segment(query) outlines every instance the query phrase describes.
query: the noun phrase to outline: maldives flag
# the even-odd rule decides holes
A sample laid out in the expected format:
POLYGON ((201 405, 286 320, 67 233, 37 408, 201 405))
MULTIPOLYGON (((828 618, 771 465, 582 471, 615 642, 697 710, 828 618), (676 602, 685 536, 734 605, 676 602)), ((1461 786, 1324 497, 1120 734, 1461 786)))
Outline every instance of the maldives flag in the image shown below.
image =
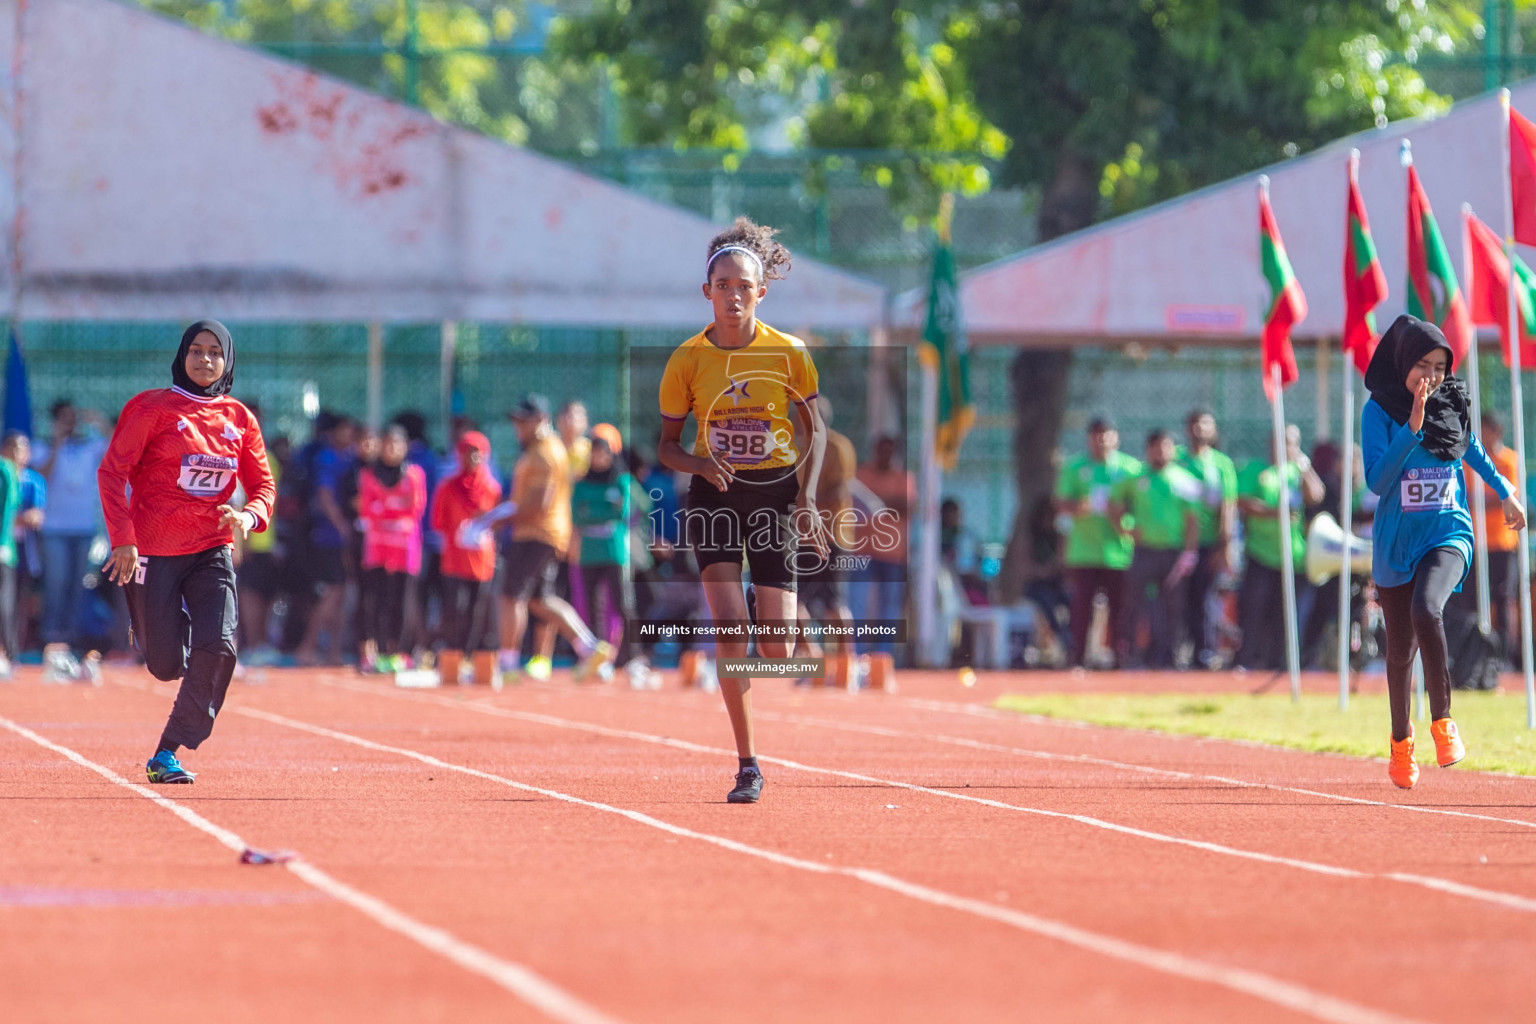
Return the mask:
POLYGON ((1388 296, 1387 280, 1377 255, 1357 180, 1358 155, 1352 153, 1348 167, 1347 225, 1344 264, 1344 290, 1346 302, 1346 313, 1341 345, 1346 352, 1352 352, 1357 369, 1364 375, 1379 339, 1371 310, 1388 296))
MULTIPOLYGON (((1513 220, 1513 237, 1517 243, 1536 246, 1536 125, 1518 113, 1510 106, 1509 111, 1509 141, 1513 220)), ((1507 94, 1504 103, 1508 104, 1507 94)))
POLYGON ((1470 346, 1472 328, 1451 260, 1414 167, 1410 164, 1408 168, 1409 201, 1408 206, 1408 285, 1407 312, 1421 319, 1431 321, 1441 328, 1451 348, 1456 366, 1461 366, 1470 346))
POLYGON ((1291 328, 1304 319, 1307 311, 1306 299, 1293 272, 1273 214, 1266 189, 1260 188, 1261 270, 1271 290, 1271 299, 1265 318, 1261 337, 1265 391, 1272 402, 1276 397, 1273 393, 1272 367, 1279 365, 1282 390, 1298 380, 1298 371, 1290 338, 1291 328))
MULTIPOLYGON (((1495 232, 1475 217, 1469 210, 1464 215, 1465 239, 1469 254, 1470 278, 1468 283, 1469 311, 1473 324, 1498 326, 1506 367, 1512 362, 1508 326, 1508 263, 1503 246, 1495 232)), ((1522 366, 1536 366, 1536 293, 1536 276, 1517 255, 1515 260, 1517 281, 1516 300, 1520 325, 1522 366)))

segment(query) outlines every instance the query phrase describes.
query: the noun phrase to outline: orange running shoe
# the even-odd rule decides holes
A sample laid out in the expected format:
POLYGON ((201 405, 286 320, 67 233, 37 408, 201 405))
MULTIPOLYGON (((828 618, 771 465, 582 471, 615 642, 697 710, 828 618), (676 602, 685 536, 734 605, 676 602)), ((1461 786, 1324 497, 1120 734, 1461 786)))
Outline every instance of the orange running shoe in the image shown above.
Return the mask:
POLYGON ((1432 721, 1431 730, 1436 749, 1437 761, 1440 767, 1448 767, 1462 760, 1466 754, 1465 747, 1459 736, 1459 731, 1455 722, 1450 717, 1432 721))
POLYGON ((1388 771, 1391 781, 1400 788, 1408 789, 1414 786, 1419 776, 1419 769, 1414 759, 1414 729, 1411 723, 1408 737, 1400 741, 1392 740, 1390 744, 1391 752, 1388 771))

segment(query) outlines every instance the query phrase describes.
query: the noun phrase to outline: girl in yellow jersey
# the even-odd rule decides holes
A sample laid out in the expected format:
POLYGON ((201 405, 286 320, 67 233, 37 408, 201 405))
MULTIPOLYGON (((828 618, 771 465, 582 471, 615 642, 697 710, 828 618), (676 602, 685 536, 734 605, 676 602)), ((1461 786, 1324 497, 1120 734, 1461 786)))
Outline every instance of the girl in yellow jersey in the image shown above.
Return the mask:
MULTIPOLYGON (((664 420, 657 457, 669 469, 692 474, 683 524, 683 541, 696 555, 713 623, 741 628, 741 636, 715 640, 719 659, 744 658, 749 647, 745 629, 750 620, 740 579, 743 557, 750 567, 759 624, 789 625, 797 621, 795 554, 801 537, 826 556, 825 532, 817 518, 815 497, 827 435, 816 411, 817 373, 805 343, 755 319, 769 280, 781 278, 790 265, 790 253, 772 237, 777 232, 743 217, 709 244, 703 293, 713 306, 714 322, 684 343, 670 356, 660 388, 660 410, 664 420), (683 427, 690 413, 697 423, 697 439, 690 453, 682 444, 683 427)), ((759 798, 764 781, 755 756, 749 695, 750 679, 721 675, 721 688, 735 736, 741 767, 727 801, 748 804, 759 798)), ((758 637, 759 656, 786 659, 793 651, 792 639, 758 637)))

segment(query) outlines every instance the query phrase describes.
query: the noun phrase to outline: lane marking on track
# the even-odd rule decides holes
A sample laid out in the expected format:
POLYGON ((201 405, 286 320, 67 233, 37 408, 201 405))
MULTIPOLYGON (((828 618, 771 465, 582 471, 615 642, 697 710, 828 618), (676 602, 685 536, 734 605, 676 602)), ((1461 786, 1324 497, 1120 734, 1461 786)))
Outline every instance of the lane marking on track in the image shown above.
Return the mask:
POLYGON ((872 869, 828 865, 679 826, 644 813, 586 799, 451 762, 417 751, 383 743, 257 709, 241 707, 238 712, 264 721, 382 753, 387 753, 563 802, 614 815, 683 838, 695 840, 782 866, 820 875, 847 877, 922 902, 964 912, 1088 951, 1178 977, 1219 986, 1319 1019, 1344 1024, 1414 1024, 1410 1019, 1362 1005, 1254 971, 1222 965, 1112 937, 1072 925, 921 885, 872 869))
MULTIPOLYGON (((1045 760, 1057 760, 1090 764, 1126 771, 1184 779, 1216 782, 1238 787, 1269 790, 1361 805, 1389 808, 1409 812, 1458 817, 1536 829, 1536 821, 1362 798, 1320 790, 1247 780, 1212 774, 1160 768, 1085 755, 1048 752, 925 733, 896 733, 903 738, 922 739, 977 749, 1045 760)), ((990 709, 935 701, 923 701, 913 698, 912 703, 926 710, 939 710, 978 717, 1001 723, 1020 720, 1087 730, 1101 730, 1109 727, 994 711, 990 709)), ((1312 753, 1245 741, 1214 739, 1218 743, 1229 743, 1291 753, 1312 753)), ((880 727, 806 720, 806 724, 815 724, 851 730, 875 729, 880 727)), ((781 714, 754 709, 754 713, 769 715, 781 714)), ((1175 737, 1179 734, 1155 733, 1159 736, 1175 737)), ((1501 773, 1480 773, 1512 778, 1501 773)), ((1203 740, 1207 737, 1180 737, 1203 740)), ((1318 754, 1313 756, 1339 756, 1318 754)))
MULTIPOLYGON (((907 732, 877 726, 809 719, 754 707, 754 714, 769 720, 818 725, 828 728, 908 739, 929 741, 1035 759, 1090 764, 1117 770, 1189 780, 1214 782, 1237 787, 1281 792, 1365 806, 1381 807, 1416 813, 1449 816, 1536 829, 1536 821, 1362 798, 1330 792, 1204 773, 1154 767, 1079 754, 1068 754, 1015 747, 929 733, 907 732)), ((1000 724, 1025 722, 1088 732, 1108 731, 1111 727, 1076 721, 998 711, 988 707, 918 698, 896 698, 920 710, 933 710, 979 718, 1000 724)), ((1138 730, 1159 737, 1244 746, 1263 750, 1311 756, 1336 757, 1352 761, 1370 760, 1354 756, 1302 751, 1256 742, 1138 730)), ((595 689, 586 692, 609 699, 624 699, 628 695, 595 689)), ((1480 771, 1479 775, 1535 781, 1532 777, 1480 771)), ((671 694, 646 696, 667 699, 671 694)))
MULTIPOLYGON (((281 865, 310 886, 358 911, 390 931, 395 932, 467 970, 484 977, 556 1020, 573 1024, 619 1024, 619 1020, 592 1007, 522 965, 501 958, 460 939, 445 930, 418 921, 381 900, 336 879, 319 868, 300 859, 281 865)), ((0 726, 94 772, 113 783, 150 800, 237 853, 242 853, 249 847, 240 836, 146 786, 133 783, 110 769, 1 716, 0 726)))
MULTIPOLYGON (((1281 866, 1320 875, 1353 880, 1386 880, 1430 889, 1515 910, 1536 913, 1536 899, 1500 891, 1483 889, 1446 879, 1403 873, 1383 874, 1244 849, 1137 828, 1086 815, 1010 803, 979 796, 843 770, 821 767, 761 754, 758 760, 799 771, 845 778, 1003 810, 1068 821, 1135 838, 1196 849, 1215 854, 1281 866)), ((737 756, 733 751, 662 736, 501 707, 489 703, 458 701, 437 695, 401 693, 340 681, 323 685, 407 700, 426 700, 452 708, 609 737, 648 743, 690 752, 728 758, 737 756)), ((268 713, 243 707, 236 711, 260 717, 268 713)))

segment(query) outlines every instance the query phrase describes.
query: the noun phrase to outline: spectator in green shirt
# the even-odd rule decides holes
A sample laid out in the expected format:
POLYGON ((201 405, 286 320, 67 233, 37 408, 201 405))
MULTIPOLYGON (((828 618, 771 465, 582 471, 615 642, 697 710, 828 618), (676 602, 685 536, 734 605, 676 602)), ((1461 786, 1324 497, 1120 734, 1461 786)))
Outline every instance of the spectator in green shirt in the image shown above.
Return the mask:
POLYGON ((1063 560, 1071 596, 1070 621, 1072 640, 1068 663, 1073 667, 1084 667, 1095 595, 1103 592, 1109 606, 1108 643, 1113 646, 1120 635, 1120 621, 1125 575, 1132 561, 1133 547, 1128 531, 1132 524, 1111 518, 1110 501, 1114 487, 1140 471, 1140 463, 1118 451, 1118 433, 1110 420, 1100 417, 1088 424, 1088 453, 1064 463, 1056 485, 1057 515, 1070 518, 1063 560))
POLYGON ((626 666, 630 659, 629 623, 635 620, 635 601, 630 562, 629 528, 633 495, 630 475, 619 466, 616 450, 622 445, 617 429, 602 423, 591 431, 589 468, 584 476, 573 484, 571 501, 572 525, 580 538, 579 571, 587 602, 587 625, 599 639, 609 639, 608 621, 611 609, 616 609, 624 623, 614 664, 626 666))
POLYGON ((1184 584, 1198 562, 1200 481, 1173 462, 1176 448, 1171 433, 1157 428, 1147 438, 1145 463, 1140 473, 1119 482, 1111 498, 1111 518, 1135 522, 1131 533, 1136 547, 1126 581, 1126 612, 1122 620, 1121 648, 1131 664, 1160 670, 1173 667, 1182 617, 1184 584), (1142 649, 1139 636, 1144 622, 1147 627, 1147 645, 1142 649))
POLYGON ((1236 518, 1237 474, 1233 460, 1217 449, 1218 429, 1214 416, 1206 409, 1194 409, 1186 417, 1187 445, 1179 450, 1175 462, 1200 482, 1201 496, 1197 511, 1200 527, 1199 559, 1185 587, 1185 629, 1193 645, 1196 662, 1209 666, 1215 663, 1215 646, 1209 633, 1207 610, 1210 593, 1219 575, 1230 569, 1229 552, 1236 518))
POLYGON ((0 680, 10 680, 15 659, 19 656, 17 609, 17 550, 14 530, 21 504, 21 472, 25 467, 28 442, 24 434, 12 432, 6 434, 6 443, 0 453, 0 640, 5 650, 0 656, 0 680))
MULTIPOLYGON (((1279 520, 1280 472, 1275 459, 1268 464, 1257 461, 1248 464, 1239 475, 1238 505, 1244 520, 1246 566, 1239 598, 1239 620, 1243 638, 1237 657, 1238 666, 1250 669, 1281 670, 1286 663, 1282 569, 1283 565, 1282 532, 1279 520)), ((1285 531, 1291 548, 1298 606, 1303 605, 1307 584, 1301 571, 1304 560, 1305 540, 1302 525, 1304 507, 1322 501, 1324 487, 1301 448, 1300 429, 1293 424, 1286 427, 1287 467, 1286 472, 1291 520, 1285 531)), ((1299 609, 1298 621, 1303 621, 1303 609, 1299 609)))

